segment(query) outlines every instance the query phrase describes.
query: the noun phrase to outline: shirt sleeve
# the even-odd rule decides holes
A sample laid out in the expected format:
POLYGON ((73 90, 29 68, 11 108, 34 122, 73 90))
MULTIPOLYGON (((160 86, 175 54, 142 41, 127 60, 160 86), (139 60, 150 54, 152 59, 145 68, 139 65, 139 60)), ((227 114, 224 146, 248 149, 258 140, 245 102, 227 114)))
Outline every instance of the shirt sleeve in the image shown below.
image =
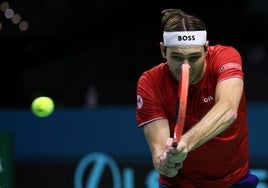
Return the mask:
POLYGON ((237 77, 238 78, 244 79, 244 75, 242 67, 242 61, 241 56, 237 50, 234 48, 229 46, 218 50, 215 54, 213 58, 214 58, 214 70, 217 74, 217 80, 218 82, 222 81, 226 79, 237 77))
POLYGON ((158 93, 157 89, 154 86, 154 81, 152 76, 147 72, 142 75, 138 81, 137 88, 137 98, 136 115, 136 119, 138 123, 138 126, 141 127, 146 124, 148 123, 156 120, 165 118, 165 114, 163 110, 163 108, 161 108, 161 104, 158 93))

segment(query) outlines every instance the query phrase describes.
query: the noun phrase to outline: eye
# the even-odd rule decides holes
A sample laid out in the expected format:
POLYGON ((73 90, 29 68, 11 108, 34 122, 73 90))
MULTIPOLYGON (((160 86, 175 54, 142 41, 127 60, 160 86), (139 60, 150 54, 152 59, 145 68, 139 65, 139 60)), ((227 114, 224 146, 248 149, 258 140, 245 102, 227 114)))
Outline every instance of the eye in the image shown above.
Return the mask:
POLYGON ((191 56, 191 58, 190 56, 188 60, 191 62, 194 62, 198 60, 200 57, 201 56, 191 56))
POLYGON ((177 55, 174 55, 170 57, 176 61, 184 61, 184 57, 182 56, 177 55))

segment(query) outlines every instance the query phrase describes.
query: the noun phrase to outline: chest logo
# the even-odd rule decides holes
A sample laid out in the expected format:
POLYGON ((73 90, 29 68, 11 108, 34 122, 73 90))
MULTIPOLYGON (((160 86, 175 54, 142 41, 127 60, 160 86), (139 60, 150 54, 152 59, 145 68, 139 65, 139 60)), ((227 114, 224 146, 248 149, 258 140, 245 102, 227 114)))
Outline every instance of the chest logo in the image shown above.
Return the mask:
POLYGON ((137 95, 137 106, 139 109, 142 108, 143 104, 143 100, 141 96, 139 95, 137 95))
POLYGON ((203 98, 203 102, 206 103, 207 103, 212 100, 213 100, 213 97, 211 96, 207 96, 209 97, 203 98))

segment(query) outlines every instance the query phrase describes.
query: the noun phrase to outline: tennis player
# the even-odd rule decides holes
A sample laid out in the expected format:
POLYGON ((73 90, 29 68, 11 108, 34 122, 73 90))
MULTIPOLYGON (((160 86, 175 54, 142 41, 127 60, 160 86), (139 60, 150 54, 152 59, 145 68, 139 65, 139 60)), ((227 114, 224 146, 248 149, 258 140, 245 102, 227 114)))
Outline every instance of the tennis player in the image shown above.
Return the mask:
POLYGON ((256 188, 259 178, 250 172, 247 114, 247 107, 243 81, 244 75, 240 53, 232 46, 217 45, 209 46, 206 27, 203 21, 196 17, 188 14, 179 9, 167 9, 162 11, 163 37, 163 42, 160 42, 160 48, 163 58, 167 60, 141 74, 137 84, 137 99, 136 116, 139 128, 143 128, 144 134, 151 152, 154 168, 159 172, 159 188, 233 188, 237 187, 246 188, 256 188), (180 70, 183 63, 190 64, 189 89, 184 131, 180 141, 176 147, 172 147, 174 127, 176 122, 178 103, 177 93, 180 70))

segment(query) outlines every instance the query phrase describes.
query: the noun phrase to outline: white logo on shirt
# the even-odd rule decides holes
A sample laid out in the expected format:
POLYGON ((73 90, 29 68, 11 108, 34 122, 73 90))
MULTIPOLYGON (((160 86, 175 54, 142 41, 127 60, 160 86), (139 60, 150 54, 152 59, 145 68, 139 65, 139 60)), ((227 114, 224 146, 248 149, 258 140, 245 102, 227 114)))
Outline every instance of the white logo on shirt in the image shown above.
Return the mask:
POLYGON ((231 63, 233 62, 229 63, 223 65, 219 67, 219 71, 222 72, 226 70, 234 68, 232 69, 235 69, 242 70, 242 66, 241 65, 237 63, 231 63))
POLYGON ((139 95, 137 95, 137 106, 139 109, 142 108, 143 104, 143 100, 141 96, 139 95))
POLYGON ((207 96, 209 97, 203 98, 203 102, 206 103, 207 103, 212 100, 213 100, 213 97, 211 96, 207 96))

